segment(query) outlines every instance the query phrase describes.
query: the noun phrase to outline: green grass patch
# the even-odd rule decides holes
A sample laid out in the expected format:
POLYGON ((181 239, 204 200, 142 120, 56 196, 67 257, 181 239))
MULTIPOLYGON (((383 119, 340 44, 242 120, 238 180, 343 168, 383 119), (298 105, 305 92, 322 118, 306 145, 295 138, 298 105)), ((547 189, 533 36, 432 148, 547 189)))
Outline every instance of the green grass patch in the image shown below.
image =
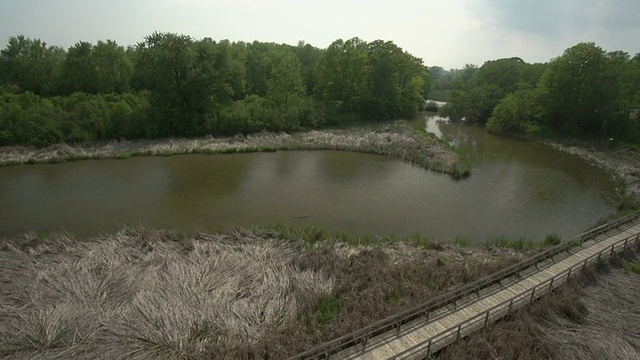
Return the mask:
POLYGON ((562 237, 555 233, 553 233, 546 236, 543 242, 543 246, 552 246, 559 245, 562 241, 562 237))
POLYGON ((469 238, 465 236, 457 236, 452 242, 453 244, 458 245, 464 247, 472 247, 473 244, 469 238))
POLYGON ((536 249, 541 247, 541 243, 539 242, 523 238, 512 239, 504 237, 498 237, 494 238, 490 238, 485 241, 485 246, 507 248, 517 250, 527 250, 536 249))
POLYGON ((332 295, 327 295, 320 299, 315 311, 316 317, 319 324, 324 326, 328 324, 336 318, 340 311, 342 306, 342 301, 338 298, 332 295))
POLYGON ((400 301, 405 298, 405 296, 402 292, 398 290, 393 289, 387 293, 384 298, 384 302, 387 304, 391 304, 396 303, 400 301))
POLYGON ((635 274, 640 275, 640 264, 635 263, 631 262, 626 262, 624 266, 625 270, 630 273, 634 273, 635 274))
POLYGON ((114 157, 114 159, 128 159, 132 157, 133 155, 130 153, 119 153, 121 154, 116 154, 114 157))

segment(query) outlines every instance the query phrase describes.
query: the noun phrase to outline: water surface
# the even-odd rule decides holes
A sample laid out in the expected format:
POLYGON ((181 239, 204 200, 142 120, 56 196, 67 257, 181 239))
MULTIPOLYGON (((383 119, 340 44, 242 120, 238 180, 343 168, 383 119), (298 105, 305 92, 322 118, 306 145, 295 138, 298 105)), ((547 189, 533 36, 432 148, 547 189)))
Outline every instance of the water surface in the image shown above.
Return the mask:
POLYGON ((26 165, 0 168, 0 235, 7 236, 30 231, 64 230, 89 235, 112 230, 124 225, 132 225, 189 230, 223 230, 233 226, 267 225, 279 222, 294 225, 309 225, 356 234, 382 235, 419 233, 444 241, 461 235, 477 241, 496 236, 523 237, 539 239, 550 233, 557 233, 565 237, 576 235, 602 217, 615 212, 616 201, 614 183, 607 174, 576 157, 533 143, 494 136, 479 128, 443 122, 428 116, 427 127, 468 152, 473 162, 472 177, 458 180, 381 156, 332 151, 263 153, 224 155, 188 155, 168 157, 145 157, 122 160, 93 160, 56 164, 26 165))

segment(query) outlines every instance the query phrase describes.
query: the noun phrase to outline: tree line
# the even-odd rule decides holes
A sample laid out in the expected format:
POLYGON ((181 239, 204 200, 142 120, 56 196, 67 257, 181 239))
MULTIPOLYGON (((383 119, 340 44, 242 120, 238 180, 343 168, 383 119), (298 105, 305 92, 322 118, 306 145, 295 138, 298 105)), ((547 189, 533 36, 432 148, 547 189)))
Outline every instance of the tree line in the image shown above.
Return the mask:
POLYGON ((266 131, 291 131, 352 123, 363 120, 374 121, 413 117, 418 113, 429 88, 429 73, 422 60, 408 53, 390 41, 337 40, 324 50, 302 42, 294 46, 276 43, 215 41, 209 38, 197 39, 181 34, 155 32, 134 46, 123 47, 114 41, 80 42, 67 49, 49 45, 39 39, 14 36, 0 52, 0 145, 19 144, 41 146, 62 142, 75 142, 117 139, 156 138, 177 136, 228 135, 266 131))
POLYGON ((480 67, 468 65, 463 69, 449 72, 438 69, 430 69, 438 76, 434 80, 434 88, 451 90, 449 102, 442 110, 443 114, 455 120, 460 119, 485 124, 488 129, 495 132, 531 136, 551 136, 588 138, 596 141, 640 143, 640 53, 633 57, 622 51, 607 52, 593 43, 580 43, 568 49, 560 56, 545 64, 529 64, 518 58, 500 59, 486 62, 480 67))

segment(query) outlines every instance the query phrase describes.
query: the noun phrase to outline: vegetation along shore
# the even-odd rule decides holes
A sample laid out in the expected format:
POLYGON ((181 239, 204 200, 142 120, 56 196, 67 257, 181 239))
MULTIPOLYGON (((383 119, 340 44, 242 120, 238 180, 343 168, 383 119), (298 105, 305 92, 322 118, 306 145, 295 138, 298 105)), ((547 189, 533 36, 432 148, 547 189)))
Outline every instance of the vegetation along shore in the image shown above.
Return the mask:
POLYGON ((468 176, 470 172, 470 164, 464 155, 456 152, 453 148, 422 130, 411 128, 406 122, 397 121, 386 125, 376 125, 372 127, 356 127, 348 129, 308 131, 290 134, 285 132, 275 133, 239 134, 234 137, 222 138, 207 137, 194 139, 185 139, 118 141, 90 144, 71 145, 63 144, 54 145, 44 148, 17 146, 0 147, 0 166, 40 163, 54 163, 74 160, 110 158, 127 158, 133 156, 166 156, 180 154, 221 154, 285 150, 337 150, 361 152, 391 156, 431 170, 450 174, 457 178, 468 176))

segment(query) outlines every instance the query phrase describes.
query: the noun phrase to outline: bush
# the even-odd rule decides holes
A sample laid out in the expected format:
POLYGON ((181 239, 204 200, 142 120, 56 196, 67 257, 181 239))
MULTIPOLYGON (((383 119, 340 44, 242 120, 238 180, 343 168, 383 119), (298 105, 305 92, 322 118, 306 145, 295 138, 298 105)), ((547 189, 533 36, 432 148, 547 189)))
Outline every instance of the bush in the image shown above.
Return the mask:
POLYGON ((425 111, 437 112, 439 108, 439 105, 434 101, 428 101, 425 105, 425 111))

